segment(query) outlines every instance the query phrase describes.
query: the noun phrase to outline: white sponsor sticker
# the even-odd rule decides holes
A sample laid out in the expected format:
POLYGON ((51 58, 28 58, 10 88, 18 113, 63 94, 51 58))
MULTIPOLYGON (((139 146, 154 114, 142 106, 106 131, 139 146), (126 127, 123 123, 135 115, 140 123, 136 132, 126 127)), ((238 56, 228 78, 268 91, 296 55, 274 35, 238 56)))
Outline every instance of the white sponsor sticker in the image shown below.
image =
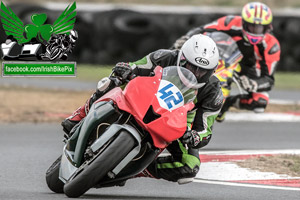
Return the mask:
POLYGON ((160 106, 170 111, 175 109, 179 107, 184 105, 184 99, 182 94, 180 90, 172 83, 168 81, 164 80, 163 79, 160 83, 160 85, 156 96, 159 102, 160 106))

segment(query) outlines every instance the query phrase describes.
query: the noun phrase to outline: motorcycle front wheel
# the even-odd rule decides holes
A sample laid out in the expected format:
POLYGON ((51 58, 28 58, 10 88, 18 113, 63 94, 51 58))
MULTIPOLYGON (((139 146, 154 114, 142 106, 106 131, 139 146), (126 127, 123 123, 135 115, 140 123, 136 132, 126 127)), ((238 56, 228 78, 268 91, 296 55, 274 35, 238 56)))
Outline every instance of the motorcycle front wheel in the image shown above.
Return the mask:
POLYGON ((46 182, 50 190, 51 190, 56 193, 63 193, 63 190, 64 184, 59 178, 59 172, 61 160, 61 155, 49 168, 46 173, 46 182))
POLYGON ((64 185, 64 193, 69 197, 75 198, 81 196, 87 191, 94 186, 110 171, 115 168, 130 151, 134 148, 135 144, 135 139, 129 133, 125 131, 121 131, 117 137, 107 145, 103 151, 90 163, 88 164, 80 171, 70 180, 64 185))

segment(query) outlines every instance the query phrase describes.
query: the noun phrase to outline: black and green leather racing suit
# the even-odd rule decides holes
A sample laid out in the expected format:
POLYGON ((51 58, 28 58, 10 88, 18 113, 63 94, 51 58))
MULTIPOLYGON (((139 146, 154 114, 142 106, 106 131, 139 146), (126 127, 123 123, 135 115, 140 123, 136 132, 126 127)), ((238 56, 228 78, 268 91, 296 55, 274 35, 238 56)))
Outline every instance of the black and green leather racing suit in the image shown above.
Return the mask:
MULTIPOLYGON (((158 157, 147 169, 151 175, 157 178, 162 178, 171 181, 177 181, 183 178, 190 178, 195 177, 199 170, 200 165, 200 161, 198 149, 203 147, 207 145, 211 138, 213 124, 222 106, 223 100, 223 96, 219 80, 215 76, 211 76, 208 82, 203 87, 198 90, 195 107, 188 115, 188 126, 197 131, 201 137, 201 141, 197 147, 197 149, 189 148, 182 144, 179 140, 175 141, 167 147, 167 149, 171 155, 163 157, 158 157)), ((133 70, 133 73, 139 76, 149 76, 156 66, 164 67, 177 65, 178 50, 167 50, 163 49, 151 53, 138 61, 129 63, 133 70)))

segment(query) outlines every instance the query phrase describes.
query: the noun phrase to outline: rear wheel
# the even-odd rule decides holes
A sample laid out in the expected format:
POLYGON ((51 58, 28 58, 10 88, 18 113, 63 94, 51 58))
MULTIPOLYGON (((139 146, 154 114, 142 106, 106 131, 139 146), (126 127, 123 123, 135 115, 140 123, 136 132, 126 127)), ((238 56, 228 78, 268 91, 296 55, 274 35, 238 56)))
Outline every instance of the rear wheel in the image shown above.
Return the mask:
POLYGON ((64 186, 64 193, 69 197, 78 197, 82 195, 87 191, 94 186, 110 171, 119 164, 120 161, 134 148, 135 142, 134 138, 129 133, 125 131, 121 131, 117 137, 109 144, 107 146, 92 162, 88 164, 82 169, 68 182, 64 186))
POLYGON ((63 193, 63 190, 64 184, 59 178, 59 172, 61 160, 61 155, 49 168, 46 173, 46 182, 50 190, 51 190, 56 193, 63 193))

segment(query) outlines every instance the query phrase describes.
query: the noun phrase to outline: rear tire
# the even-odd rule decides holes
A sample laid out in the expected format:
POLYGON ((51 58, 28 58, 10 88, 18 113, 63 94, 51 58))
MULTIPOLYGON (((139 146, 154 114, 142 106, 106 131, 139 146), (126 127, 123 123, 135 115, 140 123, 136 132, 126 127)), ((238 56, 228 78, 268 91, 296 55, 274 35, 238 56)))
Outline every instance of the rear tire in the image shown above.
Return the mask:
POLYGON ((91 188, 98 184, 101 179, 111 170, 118 165, 121 160, 132 150, 135 144, 135 140, 129 133, 125 131, 121 131, 119 135, 109 144, 103 152, 100 153, 96 159, 84 167, 81 172, 64 185, 64 193, 69 197, 75 198, 82 195, 91 188))
POLYGON ((63 190, 64 184, 59 178, 59 172, 61 160, 61 155, 49 168, 46 173, 46 182, 50 190, 56 193, 63 193, 63 190))

